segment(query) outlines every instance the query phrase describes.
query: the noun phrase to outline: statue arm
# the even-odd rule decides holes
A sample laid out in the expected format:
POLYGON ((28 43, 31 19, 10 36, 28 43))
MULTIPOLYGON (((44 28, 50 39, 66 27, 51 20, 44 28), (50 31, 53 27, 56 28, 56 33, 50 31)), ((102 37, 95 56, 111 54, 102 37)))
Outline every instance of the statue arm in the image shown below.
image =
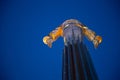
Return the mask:
POLYGON ((96 35, 96 33, 85 26, 82 27, 83 33, 89 40, 93 42, 95 48, 99 47, 98 46, 102 41, 102 37, 98 35, 96 35))
POLYGON ((57 38, 63 35, 63 31, 61 26, 57 28, 56 29, 49 33, 49 35, 44 37, 43 40, 43 42, 51 48, 52 47, 52 43, 57 40, 57 38))

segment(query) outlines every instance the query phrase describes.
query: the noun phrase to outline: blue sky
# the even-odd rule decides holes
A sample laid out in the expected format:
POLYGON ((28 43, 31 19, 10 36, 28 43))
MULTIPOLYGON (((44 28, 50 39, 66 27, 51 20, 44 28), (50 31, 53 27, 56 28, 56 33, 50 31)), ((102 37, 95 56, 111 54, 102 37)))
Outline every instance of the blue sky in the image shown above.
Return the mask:
POLYGON ((87 39, 84 41, 88 48, 90 52, 96 71, 100 80, 119 80, 120 68, 119 70, 120 65, 119 58, 120 54, 119 53, 119 43, 120 45, 119 39, 120 41, 119 34, 120 20, 119 1, 115 0, 95 0, 91 1, 87 0, 58 0, 60 1, 54 0, 49 1, 41 0, 1 0, 0 5, 1 5, 0 12, 0 17, 1 21, 0 26, 0 80, 61 80, 62 78, 62 53, 64 45, 63 40, 64 39, 60 38, 54 43, 52 48, 48 48, 42 41, 42 38, 46 35, 52 30, 59 26, 61 24, 67 19, 71 19, 72 18, 77 19, 86 25, 91 29, 95 31, 97 34, 102 36, 103 37, 103 41, 101 45, 96 49, 95 50, 91 42, 87 41, 87 39))

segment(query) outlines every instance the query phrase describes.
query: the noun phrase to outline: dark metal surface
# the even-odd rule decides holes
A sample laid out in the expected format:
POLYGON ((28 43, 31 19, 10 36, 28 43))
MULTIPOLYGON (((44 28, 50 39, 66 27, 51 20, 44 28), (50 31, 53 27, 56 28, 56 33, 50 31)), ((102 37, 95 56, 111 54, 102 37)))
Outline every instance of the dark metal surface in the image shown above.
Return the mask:
POLYGON ((93 66, 92 61, 90 57, 89 53, 86 47, 83 43, 79 43, 79 42, 76 44, 68 44, 68 45, 64 47, 63 58, 63 78, 61 79, 66 80, 98 80, 95 70, 93 66))

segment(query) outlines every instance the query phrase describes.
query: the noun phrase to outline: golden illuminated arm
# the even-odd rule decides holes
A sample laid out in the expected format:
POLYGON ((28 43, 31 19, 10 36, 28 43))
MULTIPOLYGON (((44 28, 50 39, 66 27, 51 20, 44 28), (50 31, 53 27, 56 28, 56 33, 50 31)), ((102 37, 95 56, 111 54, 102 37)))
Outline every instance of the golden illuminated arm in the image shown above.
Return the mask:
POLYGON ((102 37, 98 35, 95 35, 97 34, 93 31, 89 29, 85 26, 82 27, 83 33, 89 40, 93 42, 95 48, 99 47, 98 46, 102 41, 102 37))
POLYGON ((51 48, 52 47, 52 43, 59 37, 63 35, 63 32, 62 27, 59 27, 57 28, 51 32, 50 32, 48 36, 46 36, 43 38, 43 42, 51 48))

